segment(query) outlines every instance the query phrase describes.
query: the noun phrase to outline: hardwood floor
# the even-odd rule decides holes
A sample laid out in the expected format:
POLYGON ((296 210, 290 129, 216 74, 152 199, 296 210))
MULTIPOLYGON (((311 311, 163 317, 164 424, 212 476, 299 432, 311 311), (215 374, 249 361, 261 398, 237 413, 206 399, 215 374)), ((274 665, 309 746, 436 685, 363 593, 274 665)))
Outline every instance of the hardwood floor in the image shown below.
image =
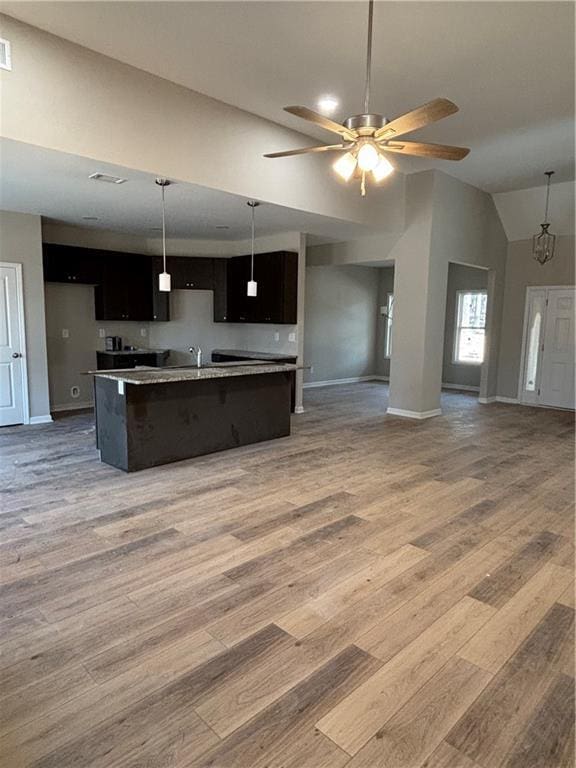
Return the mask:
POLYGON ((574 765, 573 414, 498 404, 483 406, 467 395, 445 394, 445 416, 421 423, 385 416, 387 387, 377 383, 307 390, 306 413, 295 418, 292 437, 129 475, 98 463, 90 414, 69 415, 45 426, 1 430, 2 470, 0 625, 0 754, 7 768, 545 768, 574 765))

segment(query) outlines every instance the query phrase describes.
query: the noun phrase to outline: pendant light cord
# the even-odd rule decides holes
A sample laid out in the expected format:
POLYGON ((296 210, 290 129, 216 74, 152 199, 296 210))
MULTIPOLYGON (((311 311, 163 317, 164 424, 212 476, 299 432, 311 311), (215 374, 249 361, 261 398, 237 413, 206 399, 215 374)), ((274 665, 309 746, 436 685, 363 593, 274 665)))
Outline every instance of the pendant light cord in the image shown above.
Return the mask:
POLYGON ((547 188, 546 201, 544 223, 547 224, 548 222, 549 198, 550 192, 551 177, 555 171, 550 171, 546 173, 548 179, 547 188))
POLYGON ((366 73, 364 99, 364 113, 369 114, 370 89, 371 73, 372 45, 373 10, 374 0, 369 0, 368 21, 367 53, 366 66, 366 73))
POLYGON ((165 185, 163 184, 161 185, 162 205, 162 224, 163 258, 163 272, 166 273, 166 239, 165 216, 165 185))
POLYGON ((251 279, 252 282, 254 278, 254 262, 255 240, 255 204, 253 201, 251 204, 251 279))

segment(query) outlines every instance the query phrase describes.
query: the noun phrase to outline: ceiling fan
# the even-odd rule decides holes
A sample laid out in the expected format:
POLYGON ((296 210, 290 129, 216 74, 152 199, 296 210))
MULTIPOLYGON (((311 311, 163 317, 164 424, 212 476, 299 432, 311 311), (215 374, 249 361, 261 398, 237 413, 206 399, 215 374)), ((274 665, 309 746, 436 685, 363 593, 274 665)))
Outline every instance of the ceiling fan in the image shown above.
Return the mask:
POLYGON ((309 147, 263 155, 269 158, 287 157, 302 154, 330 151, 345 152, 333 165, 334 170, 346 181, 357 175, 361 180, 361 195, 366 195, 366 174, 371 173, 373 180, 378 183, 391 174, 394 168, 385 155, 391 153, 450 160, 460 160, 467 156, 470 150, 466 148, 402 140, 398 142, 399 137, 417 130, 457 112, 459 107, 447 99, 437 98, 391 121, 379 114, 369 112, 371 71, 373 12, 374 0, 369 0, 366 72, 364 95, 364 110, 362 114, 351 116, 340 124, 304 106, 287 106, 284 110, 318 125, 327 130, 339 135, 341 142, 337 144, 309 147))

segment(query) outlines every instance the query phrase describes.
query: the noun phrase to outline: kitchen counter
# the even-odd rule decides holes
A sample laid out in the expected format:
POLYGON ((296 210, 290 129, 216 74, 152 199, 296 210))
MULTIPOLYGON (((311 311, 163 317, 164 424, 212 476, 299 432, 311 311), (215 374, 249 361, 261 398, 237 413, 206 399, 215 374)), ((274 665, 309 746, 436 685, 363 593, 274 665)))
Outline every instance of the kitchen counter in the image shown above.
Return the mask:
POLYGON ((255 362, 196 368, 147 368, 93 372, 95 396, 96 438, 102 461, 125 471, 130 472, 249 444, 289 436, 290 429, 291 385, 296 365, 261 363, 255 362))
POLYGON ((297 366, 293 364, 252 364, 244 365, 240 363, 229 363, 198 368, 178 367, 170 368, 130 369, 126 371, 100 371, 92 372, 96 377, 110 379, 138 386, 156 384, 164 384, 187 381, 201 381, 205 380, 277 373, 297 370, 297 366))

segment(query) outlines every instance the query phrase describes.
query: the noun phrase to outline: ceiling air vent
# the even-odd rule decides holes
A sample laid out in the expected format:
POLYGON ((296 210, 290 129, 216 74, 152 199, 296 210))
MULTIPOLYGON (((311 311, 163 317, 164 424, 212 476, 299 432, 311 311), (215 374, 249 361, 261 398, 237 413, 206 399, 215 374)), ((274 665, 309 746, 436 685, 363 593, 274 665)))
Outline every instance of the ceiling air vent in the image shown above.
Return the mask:
POLYGON ((0 38, 0 68, 7 70, 12 70, 11 49, 11 45, 9 41, 5 39, 0 38))
POLYGON ((89 179, 115 184, 121 184, 127 181, 125 178, 118 177, 103 173, 96 172, 89 175, 89 179))

